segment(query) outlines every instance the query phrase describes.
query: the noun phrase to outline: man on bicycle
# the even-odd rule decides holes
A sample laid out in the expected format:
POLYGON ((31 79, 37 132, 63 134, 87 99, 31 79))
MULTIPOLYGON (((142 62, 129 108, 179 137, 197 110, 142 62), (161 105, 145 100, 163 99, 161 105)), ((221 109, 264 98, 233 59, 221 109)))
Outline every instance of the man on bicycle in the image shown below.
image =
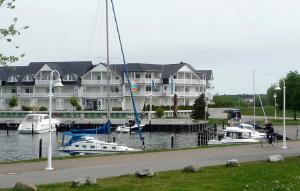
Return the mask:
POLYGON ((269 144, 272 144, 273 140, 274 129, 272 123, 269 121, 268 120, 266 126, 265 124, 265 129, 264 129, 266 133, 267 137, 267 140, 269 144))

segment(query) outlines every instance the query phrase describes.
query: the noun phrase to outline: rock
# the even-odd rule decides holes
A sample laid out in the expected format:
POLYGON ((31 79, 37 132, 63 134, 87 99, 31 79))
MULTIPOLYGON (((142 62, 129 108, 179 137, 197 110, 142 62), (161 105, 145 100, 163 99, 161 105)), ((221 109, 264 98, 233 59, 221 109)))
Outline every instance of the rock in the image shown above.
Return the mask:
POLYGON ((79 187, 87 185, 87 183, 88 179, 86 178, 79 178, 81 179, 74 180, 72 183, 72 187, 79 187))
POLYGON ((240 166, 240 162, 236 159, 233 159, 229 160, 226 164, 227 167, 233 166, 231 167, 236 167, 240 166))
POLYGON ((284 162, 284 160, 283 156, 279 155, 271 155, 268 157, 268 161, 271 162, 284 162))
POLYGON ((23 182, 17 182, 15 185, 14 190, 17 191, 36 191, 38 190, 37 187, 31 184, 21 183, 23 182))
POLYGON ((200 170, 200 166, 195 164, 196 165, 191 165, 184 167, 183 171, 186 172, 198 172, 200 170))
POLYGON ((96 185, 97 184, 97 180, 96 177, 89 177, 91 176, 87 177, 87 185, 96 185))
POLYGON ((146 169, 142 169, 144 170, 140 170, 135 173, 136 176, 141 177, 150 177, 154 176, 154 172, 150 171, 152 170, 146 169))

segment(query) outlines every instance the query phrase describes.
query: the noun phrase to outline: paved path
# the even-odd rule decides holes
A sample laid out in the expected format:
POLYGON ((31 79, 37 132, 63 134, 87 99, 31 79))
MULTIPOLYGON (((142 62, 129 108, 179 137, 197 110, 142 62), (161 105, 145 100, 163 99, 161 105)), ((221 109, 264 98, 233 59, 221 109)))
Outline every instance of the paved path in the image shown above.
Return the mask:
POLYGON ((123 155, 107 156, 88 158, 75 159, 55 161, 53 163, 55 170, 53 171, 45 171, 46 162, 10 164, 0 165, 0 188, 13 187, 16 181, 26 182, 36 184, 42 184, 64 182, 87 176, 95 176, 100 178, 117 176, 127 174, 133 174, 137 169, 149 168, 155 171, 160 171, 176 169, 180 169, 187 165, 194 164, 198 164, 202 166, 206 166, 220 164, 224 164, 227 160, 235 158, 243 162, 248 161, 265 160, 269 154, 281 154, 286 157, 289 156, 296 156, 300 155, 300 142, 288 142, 288 149, 284 150, 280 148, 281 144, 277 143, 274 147, 267 145, 263 148, 259 145, 227 146, 229 147, 217 147, 206 149, 201 149, 161 152, 123 155))

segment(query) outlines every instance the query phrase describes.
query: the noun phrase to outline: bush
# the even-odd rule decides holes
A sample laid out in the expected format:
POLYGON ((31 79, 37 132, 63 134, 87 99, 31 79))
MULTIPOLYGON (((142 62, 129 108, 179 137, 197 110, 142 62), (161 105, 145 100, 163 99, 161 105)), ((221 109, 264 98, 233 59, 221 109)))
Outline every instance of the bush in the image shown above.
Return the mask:
POLYGON ((39 111, 47 111, 48 110, 47 107, 43 106, 42 105, 39 109, 39 111))
POLYGON ((159 118, 162 118, 164 114, 164 109, 160 107, 157 107, 155 111, 156 111, 155 115, 159 118))
POLYGON ((37 111, 38 109, 39 108, 27 106, 22 106, 22 110, 25 111, 37 111))
POLYGON ((83 108, 79 105, 76 106, 76 111, 81 111, 82 109, 83 108))

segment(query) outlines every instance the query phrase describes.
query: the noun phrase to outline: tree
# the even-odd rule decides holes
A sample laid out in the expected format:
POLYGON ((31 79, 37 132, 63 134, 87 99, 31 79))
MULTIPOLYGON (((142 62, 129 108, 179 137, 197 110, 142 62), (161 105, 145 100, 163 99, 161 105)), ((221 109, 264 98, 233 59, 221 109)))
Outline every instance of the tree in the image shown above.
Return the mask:
POLYGON ((73 109, 74 112, 75 108, 77 108, 79 105, 80 107, 78 99, 75 97, 70 97, 69 99, 69 103, 72 105, 73 109))
POLYGON ((194 103, 192 112, 191 117, 193 119, 199 120, 200 119, 205 119, 205 106, 206 108, 205 96, 206 95, 202 94, 195 100, 195 103, 194 103))
POLYGON ((163 108, 159 107, 156 108, 156 113, 155 114, 158 118, 162 118, 164 114, 164 112, 163 108))
MULTIPOLYGON (((286 109, 288 109, 293 110, 294 114, 294 120, 298 119, 297 118, 297 111, 299 111, 300 109, 300 74, 296 71, 290 71, 284 79, 285 80, 286 88, 286 109)), ((277 94, 278 104, 280 109, 283 109, 283 81, 281 80, 279 84, 281 89, 277 94)))
POLYGON ((9 107, 13 108, 12 109, 13 112, 14 107, 17 107, 18 105, 18 98, 15 96, 13 96, 9 101, 9 107))
MULTIPOLYGON (((19 31, 29 28, 29 26, 25 26, 18 28, 17 28, 16 24, 18 19, 15 17, 14 19, 13 17, 12 23, 8 26, 4 28, 0 28, 0 42, 6 42, 12 44, 14 44, 13 45, 15 49, 19 49, 19 46, 14 43, 12 39, 14 36, 19 35, 22 33, 19 31)), ((4 55, 4 53, 0 52, 0 65, 6 65, 9 63, 13 63, 17 61, 18 61, 19 57, 23 57, 26 55, 23 53, 16 55, 4 55)), ((16 9, 14 4, 15 0, 0 0, 0 8, 16 9)))

